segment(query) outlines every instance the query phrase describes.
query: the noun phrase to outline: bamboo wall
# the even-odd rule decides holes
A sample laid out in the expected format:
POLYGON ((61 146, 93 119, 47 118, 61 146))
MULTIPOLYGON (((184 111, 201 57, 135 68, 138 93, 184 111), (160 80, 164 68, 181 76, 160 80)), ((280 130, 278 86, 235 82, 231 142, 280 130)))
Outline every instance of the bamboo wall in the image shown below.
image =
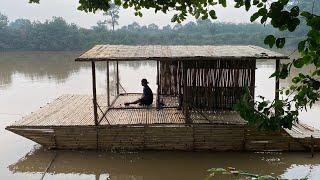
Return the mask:
MULTIPOLYGON (((225 151, 262 151, 267 150, 290 151, 309 151, 310 147, 310 140, 306 138, 304 139, 296 139, 292 137, 284 131, 278 132, 259 132, 245 125, 207 124, 194 124, 192 125, 171 125, 137 126, 75 126, 53 127, 35 127, 15 129, 14 132, 50 148, 69 149, 90 149, 113 150, 176 150, 195 151, 202 150, 225 151)), ((315 150, 320 150, 320 139, 314 139, 315 150)))
POLYGON ((190 61, 182 61, 160 62, 160 82, 159 86, 160 90, 160 94, 179 95, 183 95, 183 70, 185 69, 187 87, 186 91, 187 95, 187 101, 190 108, 194 108, 207 110, 230 109, 236 104, 244 93, 244 87, 249 87, 252 97, 254 95, 256 60, 255 59, 233 60, 228 60, 190 61))

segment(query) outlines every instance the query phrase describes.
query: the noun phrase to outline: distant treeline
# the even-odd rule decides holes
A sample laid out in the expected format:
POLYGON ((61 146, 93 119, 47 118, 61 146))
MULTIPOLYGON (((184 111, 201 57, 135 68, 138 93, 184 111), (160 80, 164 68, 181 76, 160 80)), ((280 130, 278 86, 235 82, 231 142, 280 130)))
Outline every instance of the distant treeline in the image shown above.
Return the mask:
MULTIPOLYGON (((89 29, 83 28, 71 23, 67 23, 62 17, 54 17, 50 20, 43 22, 36 21, 32 22, 27 19, 18 19, 12 22, 8 21, 5 15, 0 14, 0 51, 15 50, 59 51, 72 50, 82 50, 90 47, 96 44, 125 44, 129 45, 158 44, 175 45, 179 44, 184 45, 212 45, 235 44, 250 44, 264 46, 263 40, 266 35, 270 34, 279 33, 269 25, 253 24, 239 24, 212 22, 208 20, 199 20, 195 22, 189 22, 184 25, 178 24, 172 27, 168 25, 161 28, 154 24, 146 26, 141 26, 135 22, 131 24, 112 31, 103 23, 98 22, 97 25, 89 29)), ((296 44, 306 30, 303 25, 298 31, 291 33, 282 32, 278 35, 287 37, 287 48, 296 44)))

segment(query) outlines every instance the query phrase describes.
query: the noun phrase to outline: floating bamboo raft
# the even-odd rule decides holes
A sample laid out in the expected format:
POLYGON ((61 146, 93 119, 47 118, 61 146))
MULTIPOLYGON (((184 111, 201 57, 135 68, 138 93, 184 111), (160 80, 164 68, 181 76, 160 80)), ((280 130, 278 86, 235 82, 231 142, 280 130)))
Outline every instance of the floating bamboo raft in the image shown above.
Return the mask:
POLYGON ((168 104, 168 108, 158 109, 154 107, 135 107, 137 106, 124 107, 123 103, 127 101, 142 96, 139 94, 120 94, 109 108, 104 102, 105 96, 98 96, 99 111, 99 117, 102 117, 98 126, 94 124, 92 101, 91 96, 83 95, 63 95, 40 109, 9 126, 6 129, 36 142, 48 148, 71 149, 98 149, 111 150, 115 149, 136 150, 200 150, 233 151, 246 150, 251 151, 274 150, 287 151, 320 150, 320 131, 304 125, 295 125, 293 129, 274 133, 260 132, 247 126, 246 122, 241 119, 237 113, 231 111, 203 112, 190 111, 191 124, 185 124, 185 117, 181 111, 175 108, 171 108, 175 101, 170 97, 162 97, 168 104), (102 112, 106 112, 105 117, 102 112))

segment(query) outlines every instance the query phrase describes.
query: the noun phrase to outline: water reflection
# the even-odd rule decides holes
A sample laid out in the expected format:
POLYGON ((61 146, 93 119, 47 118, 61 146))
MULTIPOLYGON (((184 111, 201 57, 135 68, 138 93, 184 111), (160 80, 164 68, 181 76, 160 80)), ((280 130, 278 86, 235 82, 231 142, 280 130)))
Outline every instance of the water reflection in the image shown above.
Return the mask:
MULTIPOLYGON (((80 52, 0 52, 0 88, 3 87, 4 88, 11 85, 12 81, 15 76, 23 76, 31 81, 37 81, 45 79, 48 79, 54 83, 62 83, 72 75, 78 73, 82 69, 90 69, 92 64, 85 62, 77 62, 73 61, 82 53, 80 52)), ((143 65, 155 66, 155 63, 151 62, 143 62, 145 63, 137 62, 132 63, 126 62, 119 63, 124 67, 129 67, 136 71, 139 68, 143 65)), ((101 71, 106 71, 106 63, 101 62, 98 63, 96 68, 101 71)), ((114 63, 111 63, 111 71, 115 70, 114 69, 114 63)))
MULTIPOLYGON (((46 178, 55 177, 63 174, 70 178, 89 177, 99 179, 110 177, 112 179, 194 179, 201 179, 208 175, 206 170, 212 167, 226 167, 231 166, 254 173, 271 174, 275 176, 281 175, 282 178, 302 178, 307 176, 311 179, 319 178, 320 165, 317 157, 311 159, 311 155, 306 153, 285 153, 273 152, 249 153, 229 152, 225 153, 195 152, 156 152, 152 151, 140 152, 105 152, 83 151, 52 151, 46 150, 40 147, 37 147, 17 162, 8 167, 11 172, 16 173, 43 173, 52 159, 55 158, 51 166, 47 171, 46 178)), ((230 176, 219 175, 215 178, 222 179, 230 179, 230 176)))

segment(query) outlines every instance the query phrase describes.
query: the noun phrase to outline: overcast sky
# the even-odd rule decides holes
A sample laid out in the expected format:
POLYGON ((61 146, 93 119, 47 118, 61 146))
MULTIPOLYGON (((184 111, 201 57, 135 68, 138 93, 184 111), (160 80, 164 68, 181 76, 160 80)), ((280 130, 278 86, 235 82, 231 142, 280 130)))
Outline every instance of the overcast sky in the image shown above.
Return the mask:
MULTIPOLYGON (((47 19, 51 19, 53 16, 62 17, 69 23, 75 23, 79 26, 89 28, 94 25, 100 20, 104 20, 104 17, 102 16, 102 12, 98 12, 95 14, 82 12, 77 10, 78 4, 78 0, 40 0, 40 4, 29 4, 28 1, 30 0, 0 0, 0 12, 8 16, 10 21, 13 21, 18 18, 26 18, 32 20, 36 20, 43 21, 47 19)), ((142 25, 146 25, 154 23, 161 27, 168 24, 174 25, 170 22, 173 12, 167 14, 159 13, 155 14, 153 10, 144 10, 142 18, 134 16, 134 11, 131 9, 122 9, 120 12, 119 27, 130 24, 135 21, 142 25)), ((224 8, 218 5, 215 8, 219 21, 224 22, 244 23, 249 22, 250 15, 252 12, 247 13, 243 8, 239 10, 234 8, 230 3, 228 8, 224 8)), ((184 22, 193 21, 194 19, 190 17, 184 22)), ((233 3, 233 0, 228 2, 233 3)))

